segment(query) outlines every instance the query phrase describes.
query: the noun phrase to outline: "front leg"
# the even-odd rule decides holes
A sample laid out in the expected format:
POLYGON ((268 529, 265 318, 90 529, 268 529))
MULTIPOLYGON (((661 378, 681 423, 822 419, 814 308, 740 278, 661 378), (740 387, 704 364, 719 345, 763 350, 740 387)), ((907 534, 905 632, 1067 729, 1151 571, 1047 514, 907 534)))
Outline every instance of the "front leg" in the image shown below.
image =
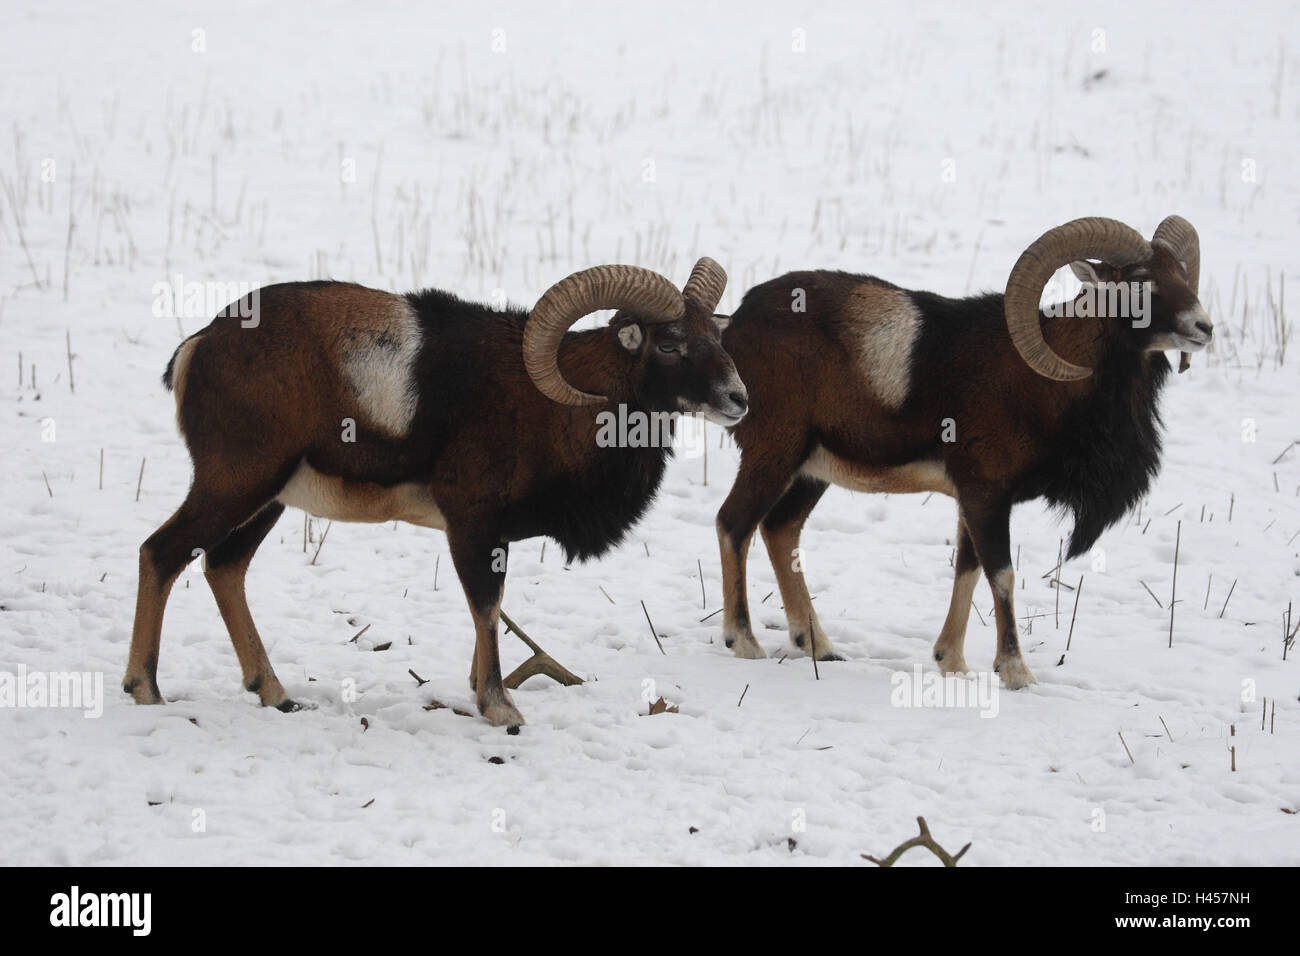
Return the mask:
POLYGON ((752 529, 742 536, 733 535, 719 523, 718 534, 721 556, 724 605, 724 644, 739 658, 758 659, 767 656, 752 633, 746 591, 746 558, 752 537, 752 529))
POLYGON ((1017 633, 1013 600, 1015 575, 1011 565, 1009 539, 1010 499, 1000 491, 980 491, 969 495, 963 488, 958 501, 981 566, 993 592, 998 636, 998 650, 993 667, 1008 688, 1014 690, 1035 683, 1036 679, 1023 659, 1017 633))
POLYGON ((957 534, 957 545, 954 563, 954 581, 949 610, 940 634, 934 647, 933 656, 943 674, 967 674, 970 670, 964 659, 964 644, 973 593, 979 577, 979 562, 970 536, 959 514, 957 534))
POLYGON ((496 536, 477 532, 448 534, 452 558, 466 595, 475 625, 475 645, 471 685, 476 691, 477 704, 481 714, 493 725, 516 728, 525 722, 502 683, 497 637, 497 630, 506 574, 507 544, 496 536))
POLYGON ((1015 690, 1037 682, 1022 656, 1016 628, 1012 595, 1014 590, 1014 573, 1009 563, 1002 570, 990 576, 990 584, 994 594, 998 629, 998 652, 993 667, 1009 690, 1015 690))
POLYGON ((726 645, 738 657, 755 659, 767 656, 753 634, 747 599, 746 559, 755 529, 789 487, 801 460, 798 445, 792 448, 773 449, 765 456, 743 455, 734 485, 719 511, 716 524, 721 558, 724 610, 724 637, 726 645))

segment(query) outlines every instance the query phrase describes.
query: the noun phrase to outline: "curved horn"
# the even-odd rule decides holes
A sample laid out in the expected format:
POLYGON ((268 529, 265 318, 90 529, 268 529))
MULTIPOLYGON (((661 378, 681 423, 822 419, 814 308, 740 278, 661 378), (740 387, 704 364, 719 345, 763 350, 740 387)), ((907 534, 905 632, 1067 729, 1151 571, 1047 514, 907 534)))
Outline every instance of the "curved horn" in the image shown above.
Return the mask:
MULTIPOLYGON (((1185 265, 1189 278, 1188 284, 1193 294, 1199 297, 1199 276, 1200 262, 1199 237, 1194 227, 1185 219, 1176 215, 1171 215, 1161 222, 1154 234, 1152 240, 1153 245, 1159 244, 1169 249, 1179 261, 1185 265)), ((1179 372, 1185 372, 1190 365, 1191 354, 1182 351, 1180 355, 1179 372)))
POLYGON ((546 396, 559 403, 573 405, 587 405, 602 403, 606 398, 575 389, 562 376, 558 367, 558 350, 565 332, 582 317, 601 309, 624 309, 668 321, 680 318, 685 313, 682 295, 669 280, 649 270, 623 265, 604 265, 577 272, 556 283, 542 295, 529 315, 523 334, 523 356, 525 368, 537 388, 546 396))
POLYGON ((702 308, 703 314, 708 315, 713 313, 723 293, 727 280, 727 275, 721 266, 711 258, 702 256, 695 265, 688 280, 683 288, 682 293, 685 298, 691 299, 702 308))
POLYGON ((1060 266, 1082 258, 1094 258, 1120 268, 1143 260, 1150 256, 1150 245, 1137 231, 1117 220, 1098 217, 1087 217, 1068 222, 1046 232, 1027 248, 1018 259, 1007 281, 1004 308, 1009 333, 1018 352, 1030 367, 1043 376, 1058 381, 1070 381, 1089 377, 1091 369, 1072 364, 1053 352, 1044 339, 1040 325, 1038 303, 1047 281, 1060 266))

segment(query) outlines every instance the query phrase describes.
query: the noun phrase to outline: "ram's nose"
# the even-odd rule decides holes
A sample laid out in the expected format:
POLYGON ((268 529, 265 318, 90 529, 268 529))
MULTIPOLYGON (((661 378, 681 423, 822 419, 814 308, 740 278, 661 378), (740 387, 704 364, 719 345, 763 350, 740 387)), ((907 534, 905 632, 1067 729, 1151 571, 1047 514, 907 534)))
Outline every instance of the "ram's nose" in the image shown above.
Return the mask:
POLYGON ((1207 346, 1213 338, 1213 323, 1209 316, 1199 304, 1185 310, 1176 316, 1176 334, 1190 345, 1193 350, 1207 346))

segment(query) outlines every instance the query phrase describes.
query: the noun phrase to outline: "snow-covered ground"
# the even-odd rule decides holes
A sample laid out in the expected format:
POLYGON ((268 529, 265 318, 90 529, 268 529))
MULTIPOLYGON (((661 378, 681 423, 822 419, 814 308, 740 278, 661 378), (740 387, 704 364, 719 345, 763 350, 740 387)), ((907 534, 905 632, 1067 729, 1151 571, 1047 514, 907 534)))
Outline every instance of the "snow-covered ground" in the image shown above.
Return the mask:
MULTIPOLYGON (((521 4, 399 5, 221 3, 200 14, 142 4, 61 5, 13 0, 0 39, 0 439, 0 671, 86 671, 103 675, 103 716, 68 709, 0 707, 0 863, 857 863, 913 835, 918 814, 950 850, 974 842, 962 865, 1300 863, 1300 649, 1283 658, 1283 616, 1300 623, 1300 446, 1300 353, 1285 305, 1296 301, 1300 87, 1296 4, 1271 3, 1243 15, 1214 4, 1012 5, 996 16, 972 4, 629 4, 521 4), (954 508, 948 499, 830 493, 809 522, 806 565, 821 618, 848 661, 818 666, 795 652, 782 662, 784 619, 763 548, 751 550, 750 597, 767 661, 736 661, 721 644, 714 518, 735 470, 736 452, 710 427, 707 457, 679 457, 652 512, 612 557, 570 569, 539 539, 514 547, 504 608, 586 684, 569 689, 535 678, 513 695, 529 722, 518 737, 463 715, 473 630, 440 533, 400 525, 326 527, 290 511, 256 557, 249 598, 281 680, 317 709, 288 716, 255 706, 200 571, 188 570, 169 603, 159 676, 169 707, 135 707, 119 690, 134 608, 137 546, 183 499, 190 465, 158 376, 181 335, 206 325, 211 309, 157 310, 158 282, 266 283, 331 275, 393 290, 429 285, 526 304, 570 270, 612 260, 656 267, 680 283, 697 255, 715 256, 731 273, 724 310, 752 284, 796 267, 847 268, 950 294, 1000 286, 1020 250, 1046 228, 1081 214, 1116 216, 1147 232, 1176 211, 1201 231, 1204 301, 1216 322, 1216 343, 1165 391, 1165 469, 1142 508, 1060 576, 1084 587, 1065 659, 1074 593, 1049 584, 1064 527, 1036 503, 1016 511, 1023 644, 1039 685, 998 695, 992 720, 970 707, 895 707, 898 681, 935 672, 928 655, 948 605, 954 508), (1176 615, 1169 645, 1169 606, 1179 521, 1176 615), (680 712, 646 715, 660 695, 680 712)), ((966 659, 989 669, 995 648, 987 590, 980 586, 966 659)), ((521 643, 503 638, 507 667, 525 658, 521 643)))

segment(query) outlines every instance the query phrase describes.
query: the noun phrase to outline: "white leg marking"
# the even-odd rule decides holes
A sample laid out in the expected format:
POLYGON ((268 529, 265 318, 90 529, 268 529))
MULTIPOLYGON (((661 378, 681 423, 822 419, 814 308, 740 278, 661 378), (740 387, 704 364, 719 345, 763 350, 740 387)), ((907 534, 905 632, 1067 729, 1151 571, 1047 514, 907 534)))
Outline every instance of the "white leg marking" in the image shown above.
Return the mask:
MULTIPOLYGON (((995 662, 995 668, 1008 689, 1015 690, 1037 682, 1024 660, 1018 648, 1015 653, 1004 657, 1000 646, 995 662)), ((993 587, 998 600, 1006 603, 1006 610, 1010 618, 1006 626, 1011 628, 1015 627, 1012 596, 1014 592, 1014 573, 1011 567, 1007 567, 994 574, 992 578, 993 587)))

